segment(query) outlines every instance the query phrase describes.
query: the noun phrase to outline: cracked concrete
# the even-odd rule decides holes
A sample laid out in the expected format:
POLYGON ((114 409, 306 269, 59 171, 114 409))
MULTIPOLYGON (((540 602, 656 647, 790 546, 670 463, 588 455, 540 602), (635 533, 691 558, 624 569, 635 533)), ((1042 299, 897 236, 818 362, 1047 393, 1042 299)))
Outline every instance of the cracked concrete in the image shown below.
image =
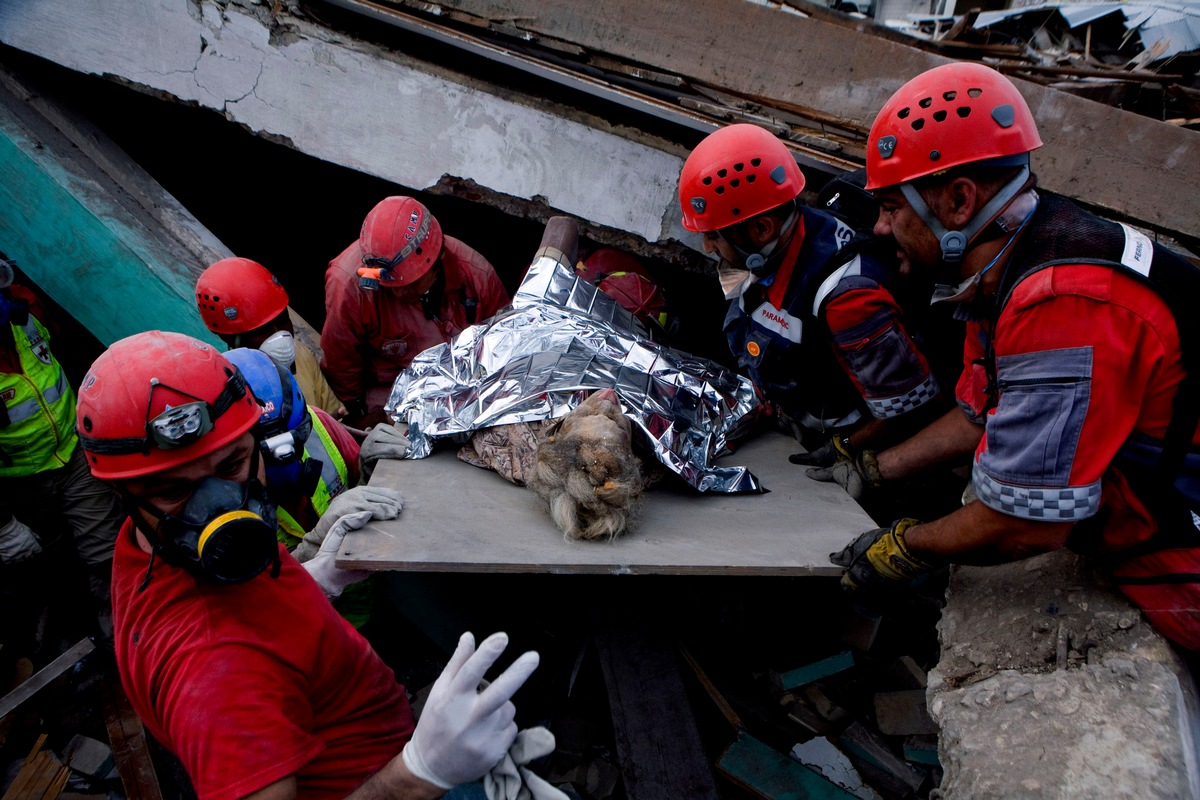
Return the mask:
POLYGON ((54 0, 42 3, 0 3, 0 41, 83 73, 108 76, 146 91, 211 109, 259 136, 286 143, 309 155, 419 190, 432 190, 445 175, 466 175, 496 195, 528 200, 541 195, 547 207, 594 225, 639 236, 650 244, 682 241, 698 251, 698 238, 680 227, 675 186, 683 158, 674 145, 637 141, 559 114, 542 102, 488 92, 471 80, 343 36, 295 16, 274 16, 267 4, 185 0, 110 0, 101 10, 89 0, 54 0))
POLYGON ((945 771, 940 796, 964 800, 1020 797, 1035 800, 1126 797, 1200 798, 1196 745, 1200 724, 1195 683, 1183 660, 1087 559, 1063 550, 1023 561, 992 567, 960 567, 953 569, 939 631, 942 647, 941 661, 930 674, 927 694, 931 714, 940 725, 939 754, 945 771))

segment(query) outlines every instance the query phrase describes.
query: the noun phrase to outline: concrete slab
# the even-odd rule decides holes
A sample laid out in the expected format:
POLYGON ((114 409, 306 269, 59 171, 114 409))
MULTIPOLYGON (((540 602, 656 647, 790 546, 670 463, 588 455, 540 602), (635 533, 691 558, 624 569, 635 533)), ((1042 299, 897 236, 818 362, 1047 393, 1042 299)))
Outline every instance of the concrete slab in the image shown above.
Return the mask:
POLYGON ((646 493, 643 507, 627 534, 611 542, 565 541, 534 495, 494 474, 457 460, 454 449, 437 452, 425 459, 379 462, 370 484, 396 488, 406 502, 399 519, 374 523, 348 536, 338 559, 339 566, 358 569, 455 572, 529 572, 571 574, 840 575, 827 556, 875 524, 837 485, 814 482, 786 459, 799 448, 790 437, 772 431, 746 443, 737 453, 720 460, 720 464, 749 466, 769 492, 751 495, 700 494, 689 488, 657 487, 646 493))

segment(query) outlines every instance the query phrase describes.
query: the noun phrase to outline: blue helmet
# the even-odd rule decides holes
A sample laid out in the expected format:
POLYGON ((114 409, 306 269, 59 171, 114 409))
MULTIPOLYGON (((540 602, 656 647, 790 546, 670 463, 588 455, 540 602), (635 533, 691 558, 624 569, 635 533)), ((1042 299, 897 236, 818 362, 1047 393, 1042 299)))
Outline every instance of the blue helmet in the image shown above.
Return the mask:
POLYGON ((226 352, 226 358, 238 368, 263 410, 259 421, 253 429, 266 466, 268 491, 277 496, 312 495, 320 475, 321 462, 311 459, 303 460, 304 445, 312 431, 312 419, 302 392, 293 375, 260 350, 249 348, 236 348, 226 352))

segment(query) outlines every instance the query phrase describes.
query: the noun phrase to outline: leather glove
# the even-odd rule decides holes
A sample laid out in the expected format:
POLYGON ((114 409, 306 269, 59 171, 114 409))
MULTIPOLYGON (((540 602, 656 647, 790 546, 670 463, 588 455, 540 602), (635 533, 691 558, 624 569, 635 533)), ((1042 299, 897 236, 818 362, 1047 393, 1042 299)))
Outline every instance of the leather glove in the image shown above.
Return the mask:
POLYGON ((42 552, 42 548, 36 534, 26 525, 12 516, 9 522, 0 528, 0 563, 11 565, 19 563, 30 559, 42 552))
POLYGON ((816 467, 806 470, 806 476, 817 481, 838 483, 854 500, 862 500, 869 490, 878 489, 882 483, 874 451, 865 450, 850 459, 838 461, 829 467, 816 467))
POLYGON ((838 552, 829 554, 831 562, 845 568, 840 584, 847 590, 879 588, 891 582, 908 581, 934 570, 936 566, 918 558, 909 551, 904 540, 905 530, 919 523, 914 518, 903 518, 896 521, 889 527, 875 529, 862 534, 853 542, 838 552))
POLYGON ((513 744, 505 755, 484 777, 484 789, 488 800, 569 800, 567 795, 531 771, 526 765, 553 752, 555 745, 555 738, 549 730, 540 726, 519 731, 513 744))
POLYGON ((348 489, 334 498, 313 529, 305 534, 301 543, 291 551, 298 562, 304 563, 315 557, 322 548, 329 531, 343 516, 365 512, 370 512, 364 521, 346 529, 355 530, 362 527, 369 519, 390 520, 398 516, 403 507, 403 500, 395 490, 383 487, 358 486, 348 489))
POLYGON ((379 459, 403 459, 407 454, 411 445, 404 433, 396 426, 390 423, 382 423, 373 427, 368 433, 360 447, 359 463, 362 483, 368 482, 379 459))
POLYGON ((830 467, 840 461, 854 459, 854 454, 849 445, 849 436, 834 436, 820 448, 810 452, 792 454, 789 458, 790 463, 800 465, 824 468, 830 467))
POLYGON ((340 596, 345 587, 367 579, 371 573, 365 570, 354 570, 342 569, 336 565, 337 553, 347 532, 359 529, 373 518, 371 511, 362 511, 342 516, 330 527, 318 551, 313 557, 302 564, 330 600, 335 599, 340 596))
POLYGON ((510 699, 538 665, 539 657, 535 651, 525 652, 483 690, 478 689, 485 674, 508 646, 507 633, 496 633, 484 640, 476 651, 473 634, 463 634, 454 653, 429 693, 412 737, 401 753, 405 764, 415 776, 443 789, 478 780, 504 757, 516 739, 515 708, 510 699))

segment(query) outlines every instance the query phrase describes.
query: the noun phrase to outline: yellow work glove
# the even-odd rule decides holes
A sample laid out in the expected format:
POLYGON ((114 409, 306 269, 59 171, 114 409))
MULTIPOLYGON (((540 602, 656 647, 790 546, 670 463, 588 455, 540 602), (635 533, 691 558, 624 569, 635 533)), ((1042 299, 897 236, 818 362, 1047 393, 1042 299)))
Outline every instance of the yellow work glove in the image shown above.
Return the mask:
POLYGON ((853 542, 838 552, 830 554, 830 559, 834 564, 846 568, 840 581, 844 589, 857 590, 861 588, 879 588, 890 583, 911 580, 921 575, 934 571, 937 567, 914 556, 905 545, 904 535, 908 528, 918 524, 918 519, 903 518, 896 521, 889 527, 875 529, 862 534, 853 542))

